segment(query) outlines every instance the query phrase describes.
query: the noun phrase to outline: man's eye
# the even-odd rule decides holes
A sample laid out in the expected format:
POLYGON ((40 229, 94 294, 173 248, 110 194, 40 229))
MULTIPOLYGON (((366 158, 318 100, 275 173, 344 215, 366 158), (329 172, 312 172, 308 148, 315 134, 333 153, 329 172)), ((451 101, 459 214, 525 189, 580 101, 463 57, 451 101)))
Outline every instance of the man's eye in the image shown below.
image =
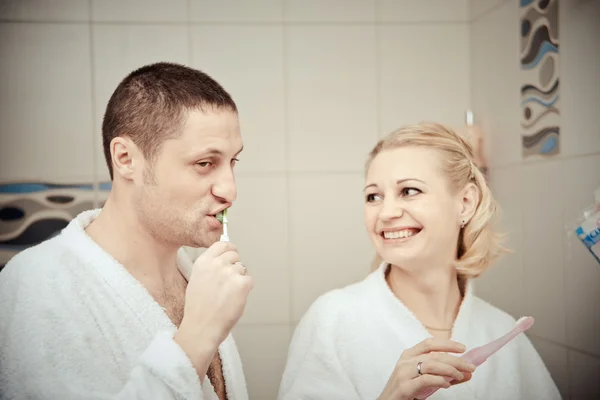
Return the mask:
POLYGON ((195 165, 197 165, 201 167, 201 168, 205 168, 211 166, 212 164, 213 163, 207 161, 205 162, 200 162, 195 165))

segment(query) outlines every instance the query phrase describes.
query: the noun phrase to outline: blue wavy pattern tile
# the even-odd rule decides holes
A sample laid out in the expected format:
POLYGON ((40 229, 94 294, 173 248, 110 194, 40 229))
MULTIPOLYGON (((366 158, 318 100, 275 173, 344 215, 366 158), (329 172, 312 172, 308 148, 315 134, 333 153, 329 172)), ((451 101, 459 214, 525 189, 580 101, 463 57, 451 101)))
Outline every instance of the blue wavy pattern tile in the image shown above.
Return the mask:
POLYGON ((98 207, 102 207, 107 197, 111 187, 111 182, 101 183, 96 194, 93 184, 56 184, 44 182, 12 182, 0 184, 0 269, 17 253, 29 247, 40 243, 59 233, 73 218, 83 211, 94 208, 96 199, 98 207))
POLYGON ((520 63, 522 80, 521 87, 521 103, 522 153, 525 158, 536 155, 549 156, 558 154, 560 150, 560 132, 559 117, 560 113, 559 76, 558 0, 520 0, 520 63))

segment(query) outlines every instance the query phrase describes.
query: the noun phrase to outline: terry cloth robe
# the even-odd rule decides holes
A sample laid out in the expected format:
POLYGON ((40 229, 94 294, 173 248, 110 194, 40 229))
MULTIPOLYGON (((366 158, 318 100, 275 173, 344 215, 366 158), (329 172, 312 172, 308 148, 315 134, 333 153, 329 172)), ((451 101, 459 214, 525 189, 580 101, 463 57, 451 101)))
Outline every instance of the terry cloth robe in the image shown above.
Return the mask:
MULTIPOLYGON (((431 336, 410 310, 393 294, 385 280, 387 265, 383 264, 362 281, 324 294, 312 304, 297 326, 290 347, 278 399, 283 400, 374 400, 380 396, 403 351, 431 336)), ((561 398, 558 390, 543 362, 527 337, 521 334, 476 369, 470 381, 447 389, 440 389, 428 399, 435 400, 454 399, 469 400, 553 400, 561 398)), ((469 349, 486 344, 510 331, 516 323, 514 318, 473 295, 471 285, 467 283, 464 297, 452 331, 452 340, 462 343, 469 349)))
MULTIPOLYGON (((101 211, 91 209, 80 214, 57 236, 14 256, 0 274, 0 399, 128 399, 171 399, 218 400, 210 380, 205 376, 202 384, 190 360, 173 339, 176 328, 165 312, 141 284, 130 275, 123 266, 101 248, 83 230, 101 211)), ((231 334, 219 347, 228 400, 247 400, 248 396, 241 361, 231 334)), ((183 275, 189 279, 192 263, 182 248, 178 254, 178 265, 183 275)))

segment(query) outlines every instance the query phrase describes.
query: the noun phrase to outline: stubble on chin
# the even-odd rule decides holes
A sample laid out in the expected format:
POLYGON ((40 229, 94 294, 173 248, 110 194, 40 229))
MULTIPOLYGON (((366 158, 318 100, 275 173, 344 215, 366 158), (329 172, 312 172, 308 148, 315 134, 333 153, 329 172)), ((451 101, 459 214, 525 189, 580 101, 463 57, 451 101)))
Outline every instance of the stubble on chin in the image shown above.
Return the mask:
POLYGON ((222 231, 215 229, 210 229, 206 226, 201 225, 199 226, 192 227, 186 232, 187 239, 186 242, 190 243, 185 246, 200 248, 207 248, 211 246, 215 243, 219 241, 221 236, 222 231))

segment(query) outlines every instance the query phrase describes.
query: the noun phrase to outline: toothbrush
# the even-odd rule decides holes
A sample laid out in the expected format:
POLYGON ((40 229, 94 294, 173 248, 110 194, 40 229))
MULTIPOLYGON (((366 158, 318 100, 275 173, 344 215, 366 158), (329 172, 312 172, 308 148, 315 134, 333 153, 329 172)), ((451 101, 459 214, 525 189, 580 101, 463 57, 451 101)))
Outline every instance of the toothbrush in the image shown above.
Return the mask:
MULTIPOLYGON (((471 349, 460 357, 477 366, 483 364, 488 358, 494 354, 521 333, 525 332, 534 324, 534 317, 527 316, 529 317, 521 317, 516 323, 513 329, 503 336, 485 345, 471 349)), ((420 392, 416 397, 420 399, 426 399, 438 390, 437 388, 432 388, 425 391, 420 392)), ((452 378, 446 378, 449 382, 453 380, 452 378)))
POLYGON ((227 209, 224 209, 217 217, 217 219, 222 223, 223 227, 223 232, 220 238, 220 241, 227 242, 229 242, 228 230, 227 223, 228 223, 227 216, 227 209))

